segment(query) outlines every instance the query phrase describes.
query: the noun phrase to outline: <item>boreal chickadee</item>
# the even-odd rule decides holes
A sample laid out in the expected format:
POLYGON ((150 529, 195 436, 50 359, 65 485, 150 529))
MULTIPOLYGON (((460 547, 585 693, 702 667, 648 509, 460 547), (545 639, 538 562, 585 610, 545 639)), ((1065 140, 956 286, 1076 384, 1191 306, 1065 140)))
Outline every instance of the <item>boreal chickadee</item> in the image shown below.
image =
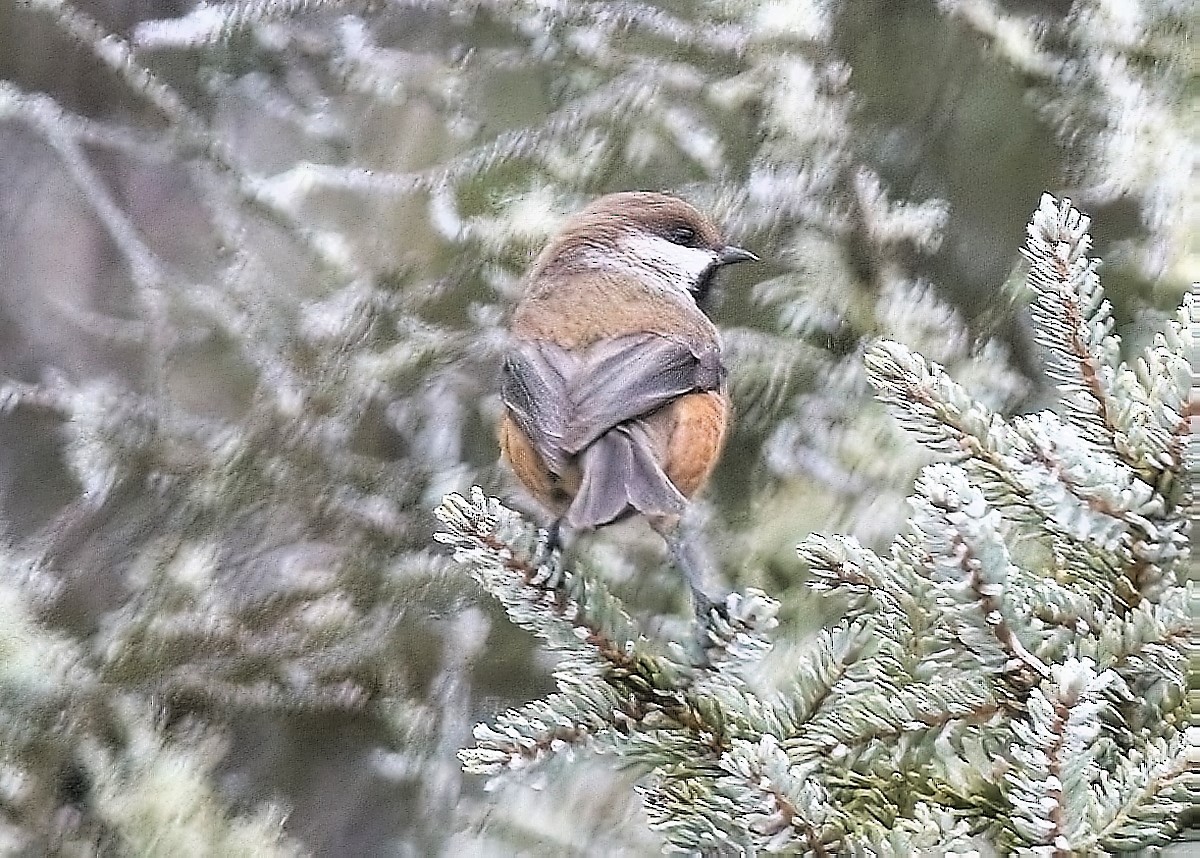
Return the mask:
MULTIPOLYGON (((554 516, 554 537, 561 522, 576 530, 594 528, 641 513, 675 548, 676 529, 688 501, 710 477, 726 440, 731 412, 718 332, 704 311, 717 273, 725 265, 757 259, 754 254, 726 243, 714 224, 684 200, 660 193, 628 192, 603 196, 569 219, 541 252, 525 279, 523 295, 511 318, 511 347, 503 366, 502 397, 505 409, 499 432, 503 454, 526 489, 554 516)), ((694 592, 699 595, 697 575, 683 562, 694 592)))

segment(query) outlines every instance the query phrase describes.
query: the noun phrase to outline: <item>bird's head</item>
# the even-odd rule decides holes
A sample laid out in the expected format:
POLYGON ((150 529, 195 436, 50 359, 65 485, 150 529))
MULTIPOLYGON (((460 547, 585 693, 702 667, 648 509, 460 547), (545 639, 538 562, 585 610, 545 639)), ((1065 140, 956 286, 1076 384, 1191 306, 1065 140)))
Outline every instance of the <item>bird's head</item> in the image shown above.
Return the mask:
POLYGON ((543 252, 537 264, 538 272, 604 269, 636 276, 650 288, 685 294, 703 308, 717 271, 725 265, 758 259, 753 253, 726 243, 720 232, 710 220, 685 201, 665 194, 650 192, 622 192, 601 197, 571 218, 543 252))

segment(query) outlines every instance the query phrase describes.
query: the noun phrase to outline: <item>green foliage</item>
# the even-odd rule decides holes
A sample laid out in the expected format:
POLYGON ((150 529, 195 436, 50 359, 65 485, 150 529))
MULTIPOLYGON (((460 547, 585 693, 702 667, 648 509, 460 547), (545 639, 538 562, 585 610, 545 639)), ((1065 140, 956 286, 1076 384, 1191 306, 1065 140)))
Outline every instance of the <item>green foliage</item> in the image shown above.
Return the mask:
MULTIPOLYGON (((902 423, 947 461, 927 465, 916 482, 908 528, 883 557, 848 537, 809 537, 799 548, 818 589, 843 602, 843 616, 800 655, 784 688, 763 689, 743 679, 760 657, 771 604, 758 592, 730 596, 727 612, 747 627, 722 641, 750 635, 755 647, 726 647, 719 669, 700 669, 659 654, 603 585, 550 563, 537 565, 541 551, 532 528, 476 488, 471 501, 450 494, 438 512, 457 560, 503 603, 511 618, 570 654, 555 671, 559 692, 476 727, 476 746, 461 753, 467 771, 498 776, 535 769, 550 757, 583 746, 615 751, 642 773, 640 787, 651 825, 680 853, 896 854, 984 848, 1065 854, 1117 851, 1168 842, 1200 795, 1200 780, 1188 767, 1186 730, 1192 717, 1184 670, 1190 624, 1181 574, 1189 555, 1189 485, 1183 457, 1191 371, 1185 346, 1196 306, 1190 300, 1140 360, 1137 374, 1123 364, 1093 260, 1088 259, 1088 221, 1067 203, 1045 196, 1030 225, 1027 245, 1036 329, 1063 396, 1063 416, 1045 412, 1005 420, 973 400, 941 370, 895 342, 880 342, 866 355, 871 380, 902 423)), ((702 638, 722 616, 713 612, 702 638)))
MULTIPOLYGON (((179 839, 227 852, 567 853, 644 854, 661 846, 643 823, 647 811, 682 844, 693 830, 750 843, 860 846, 850 820, 878 813, 875 848, 901 856, 970 835, 962 808, 945 810, 940 787, 914 782, 908 803, 854 780, 817 783, 791 761, 821 771, 840 742, 880 768, 902 758, 829 714, 842 700, 869 721, 882 704, 945 721, 970 765, 919 747, 915 759, 941 760, 951 784, 978 781, 968 713, 1007 703, 979 676, 955 674, 889 688, 873 679, 941 660, 961 674, 976 658, 1037 680, 1060 662, 1038 649, 1085 624, 1077 655, 1104 676, 1106 652, 1124 645, 1137 666, 1177 671, 1183 597, 1168 576, 1182 535, 1156 501, 1182 492, 1172 459, 1185 333, 1160 323, 1186 264, 1187 205, 1175 167, 1191 113, 1172 109, 1188 44, 1170 24, 1189 10, 1176 3, 1084 3, 1028 21, 988 3, 939 5, 775 0, 676 2, 497 0, 240 0, 198 4, 174 19, 135 20, 157 5, 29 0, 0 13, 0 491, 8 695, 0 695, 0 852, 178 852, 179 839), (680 621, 682 591, 650 535, 632 528, 582 542, 568 567, 533 572, 507 605, 554 651, 564 689, 547 704, 546 656, 522 629, 493 619, 448 556, 429 544, 438 498, 471 485, 512 498, 492 437, 503 323, 530 257, 566 215, 599 193, 632 187, 671 190, 693 201, 766 261, 726 282, 715 315, 726 342, 738 424, 698 517, 734 583, 773 593, 734 600, 698 637, 680 621), (1135 280, 1106 317, 1064 416, 1002 420, 1039 394, 1007 311, 1011 239, 1043 183, 1079 188, 1076 198, 1136 212, 1104 257, 1141 260, 1135 280), (839 603, 813 603, 791 545, 811 529, 851 533, 859 542, 824 541, 879 586, 861 591, 818 577, 850 600, 892 599, 901 607, 835 626, 795 665, 789 656, 839 603), (934 487, 958 472, 927 473, 926 534, 901 537, 896 561, 879 552, 901 526, 913 477, 928 460, 872 397, 872 380, 984 496, 955 507, 934 487), (481 718, 532 699, 482 744, 494 765, 515 741, 530 743, 540 777, 485 793, 454 757, 481 718), (961 587, 944 527, 969 524, 971 544, 993 561, 977 579, 1013 632, 1002 642, 961 587), (761 652, 772 616, 782 623, 762 670, 796 686, 775 699, 738 672, 761 652), (653 775, 638 782, 586 754, 558 761, 575 747, 615 748, 653 775), (1121 453, 1099 461, 1065 429, 1076 411, 1121 453), (918 34, 897 67, 859 40, 859 15, 878 39, 918 34), (1162 327, 1164 340, 1123 369, 1107 338, 1116 319, 1130 351, 1162 327), (948 650, 949 627, 927 626, 944 590, 971 651, 948 650), (550 597, 589 619, 600 638, 543 611, 550 597), (1038 47, 1033 73, 1009 70, 1018 35, 1038 47), (917 574, 927 544, 941 550, 935 584, 917 574), (686 724, 709 724, 728 745, 698 744, 686 724), (771 742, 815 723, 803 744, 771 742), (991 19, 1008 41, 975 39, 991 19), (702 761, 696 771, 671 763, 684 751, 702 761), (1123 10, 1146 27, 1107 26, 1123 10), (1043 536, 1014 543, 1017 522, 1043 536)), ((1116 711, 1143 729, 1173 698, 1173 685, 1146 679, 1116 711)), ((472 499, 453 521, 477 509, 528 563, 536 537, 520 522, 472 499)), ((1166 775, 1112 771, 1107 744, 1094 756, 1116 796, 1158 789, 1166 775)), ((1080 332, 1045 328, 1070 371, 1080 332)), ((458 541, 490 584, 506 571, 458 541)), ((1170 744, 1142 749, 1147 759, 1176 760, 1170 744)))

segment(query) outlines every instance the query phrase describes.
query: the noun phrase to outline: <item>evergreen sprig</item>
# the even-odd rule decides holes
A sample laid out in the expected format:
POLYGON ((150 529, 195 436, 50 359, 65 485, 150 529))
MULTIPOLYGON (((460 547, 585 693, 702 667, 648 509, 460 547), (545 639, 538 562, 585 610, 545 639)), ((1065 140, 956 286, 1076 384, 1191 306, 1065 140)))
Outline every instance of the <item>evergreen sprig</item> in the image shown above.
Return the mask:
MULTIPOLYGON (((476 727, 476 737, 482 748, 462 754, 469 770, 495 775, 506 766, 514 769, 572 742, 610 733, 626 733, 645 725, 669 730, 691 721, 719 732, 722 726, 706 722, 707 705, 699 694, 711 674, 726 674, 732 663, 744 664, 763 656, 767 648, 762 634, 774 626, 775 603, 757 591, 729 595, 722 605, 711 610, 698 648, 671 646, 658 652, 614 594, 599 581, 563 568, 559 553, 547 554, 546 532, 531 527, 519 515, 474 488, 470 500, 456 494, 448 495, 435 513, 446 529, 435 538, 454 547, 455 560, 469 566, 481 585, 499 598, 514 622, 543 638, 562 659, 555 674, 561 692, 545 705, 538 703, 502 715, 496 728, 476 727)), ((738 680, 726 675, 723 683, 736 685, 738 680)))
MULTIPOLYGON (((475 727, 476 747, 460 752, 466 770, 491 776, 518 770, 584 744, 615 751, 647 767, 664 782, 646 792, 665 799, 678 791, 681 780, 690 782, 689 796, 705 795, 710 813, 696 812, 693 822, 712 818, 729 799, 717 784, 745 770, 731 760, 740 752, 733 742, 756 724, 779 716, 745 689, 737 672, 766 653, 764 633, 775 626, 776 604, 760 592, 732 593, 709 613, 696 646, 656 645, 643 634, 617 598, 599 581, 563 568, 559 554, 546 555, 546 532, 537 530, 476 487, 469 500, 457 494, 448 495, 436 512, 445 529, 435 538, 454 547, 455 560, 469 567, 480 584, 499 599, 513 621, 547 641, 562 659, 555 673, 559 693, 500 715, 495 724, 475 727), (680 759, 692 759, 694 764, 679 768, 680 759)), ((680 844, 700 831, 686 826, 680 844)))
POLYGON ((1188 305, 1131 370, 1122 362, 1082 216, 1068 202, 1045 197, 1030 226, 1027 249, 1038 336, 1064 396, 1064 417, 1048 412, 1007 419, 975 401, 939 367, 894 342, 880 342, 867 356, 869 378, 905 426, 946 461, 927 465, 916 482, 909 527, 883 557, 848 537, 810 536, 798 549, 812 571, 812 587, 840 600, 844 612, 792 665, 788 687, 770 691, 739 678, 761 649, 770 602, 759 594, 735 597, 708 624, 739 616, 750 647, 723 647, 729 671, 678 660, 679 646, 649 641, 606 588, 549 560, 533 527, 476 489, 470 501, 451 494, 438 512, 456 556, 506 607, 511 618, 567 653, 556 674, 560 691, 476 728, 477 746, 461 753, 468 770, 498 775, 588 743, 616 751, 644 768, 640 790, 650 821, 674 851, 708 854, 908 854, 923 850, 996 848, 1059 856, 1166 842, 1200 785, 1187 767, 1185 653, 1191 642, 1186 592, 1176 573, 1188 556, 1189 500, 1184 470, 1188 305))
MULTIPOLYGON (((1133 683, 1103 711, 1150 738, 1126 743, 1157 762, 1114 769, 1109 745, 1096 746, 1112 797, 1099 842, 1141 843, 1146 822, 1179 815, 1178 677, 1190 632, 1177 555, 1191 312, 1103 389, 1118 455, 1101 470, 1066 416, 1000 420, 1031 388, 997 335, 987 340, 916 271, 983 272, 989 255, 969 240, 1028 185, 964 204, 946 155, 966 144, 972 174, 1006 161, 938 123, 895 121, 901 92, 874 84, 855 5, 813 0, 684 4, 507 0, 232 0, 199 4, 178 18, 134 23, 148 8, 29 0, 8 16, 21 40, 0 84, 5 180, 3 456, 0 466, 6 606, 23 610, 34 633, 9 636, 11 666, 40 665, 53 682, 3 696, 6 759, 0 766, 0 851, 144 851, 315 849, 352 829, 358 851, 385 848, 417 854, 588 842, 594 852, 645 851, 636 802, 596 801, 599 778, 618 796, 630 778, 576 752, 612 746, 642 767, 644 806, 678 850, 775 849, 903 855, 977 845, 980 819, 1009 813, 996 786, 1009 735, 997 727, 1036 693, 1058 700, 1010 643, 1014 640, 1053 670, 1067 651, 1133 683), (667 187, 696 203, 770 264, 736 274, 717 319, 746 327, 726 331, 738 427, 712 490, 711 538, 738 582, 772 580, 786 618, 812 615, 802 576, 784 574, 796 532, 848 528, 870 547, 885 546, 904 521, 902 498, 926 458, 876 403, 859 354, 877 336, 898 342, 878 375, 932 388, 922 425, 989 505, 957 508, 931 484, 927 531, 903 533, 890 556, 831 538, 825 548, 847 559, 820 572, 850 621, 818 636, 777 694, 743 674, 768 645, 769 600, 728 602, 681 648, 623 621, 590 572, 564 598, 587 608, 543 625, 564 664, 560 693, 494 721, 502 746, 551 739, 533 769, 553 778, 553 798, 529 799, 515 777, 497 803, 465 783, 456 757, 481 709, 524 692, 477 656, 514 643, 461 598, 459 568, 429 545, 429 509, 453 487, 500 484, 488 435, 502 320, 531 254, 570 212, 601 192, 667 187), (963 544, 1009 561, 976 569, 945 535, 957 515, 973 529, 963 544), (587 638, 600 617, 636 664, 617 668, 587 638), (37 657, 62 651, 78 670, 64 678, 37 657), (614 716, 649 687, 659 708, 614 716), (357 778, 340 802, 340 764, 353 757, 357 778), (922 574, 928 546, 939 546, 939 581, 922 574), (986 621, 990 604, 1005 619, 1010 648, 986 621), (397 802, 366 826, 356 824, 384 795, 397 802), (998 677, 973 669, 978 657, 1003 666, 998 677), (264 795, 282 809, 253 814, 264 795), (953 589, 956 570, 978 586, 953 589), (947 591, 958 613, 942 622, 947 591)), ((1188 200, 1177 177, 1188 114, 1167 112, 1188 49, 1178 3, 1078 1, 1060 15, 968 0, 965 21, 997 20, 993 49, 944 51, 997 73, 956 102, 970 111, 1013 88, 1000 66, 1023 37, 1037 48, 1017 126, 1043 97, 1064 147, 1022 146, 1022 167, 1074 157, 1073 188, 1135 209, 1145 231, 1113 248, 1108 262, 1140 254, 1147 280, 1178 263, 1188 200)), ((912 10, 926 45, 960 44, 932 7, 912 10)), ((559 597, 524 589, 530 622, 559 597)), ((673 578, 648 573, 638 591, 654 593, 673 578)), ((1086 275, 1073 299, 1090 314, 1086 275)))

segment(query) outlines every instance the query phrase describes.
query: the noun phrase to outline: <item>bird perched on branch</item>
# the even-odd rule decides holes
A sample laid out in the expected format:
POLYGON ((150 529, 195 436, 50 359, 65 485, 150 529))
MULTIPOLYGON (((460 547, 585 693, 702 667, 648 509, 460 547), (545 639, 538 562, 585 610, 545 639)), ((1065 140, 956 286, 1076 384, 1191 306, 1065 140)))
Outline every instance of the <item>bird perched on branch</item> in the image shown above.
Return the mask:
POLYGON ((630 192, 605 195, 571 218, 542 251, 526 278, 524 294, 511 319, 512 344, 503 368, 502 399, 506 409, 499 431, 502 451, 521 483, 555 517, 550 543, 557 544, 560 524, 576 530, 594 529, 639 513, 666 538, 696 597, 698 610, 706 603, 698 570, 678 527, 688 501, 711 476, 727 436, 730 416, 719 333, 704 311, 716 273, 728 264, 757 259, 753 253, 727 244, 711 221, 683 200, 659 193, 630 192))

